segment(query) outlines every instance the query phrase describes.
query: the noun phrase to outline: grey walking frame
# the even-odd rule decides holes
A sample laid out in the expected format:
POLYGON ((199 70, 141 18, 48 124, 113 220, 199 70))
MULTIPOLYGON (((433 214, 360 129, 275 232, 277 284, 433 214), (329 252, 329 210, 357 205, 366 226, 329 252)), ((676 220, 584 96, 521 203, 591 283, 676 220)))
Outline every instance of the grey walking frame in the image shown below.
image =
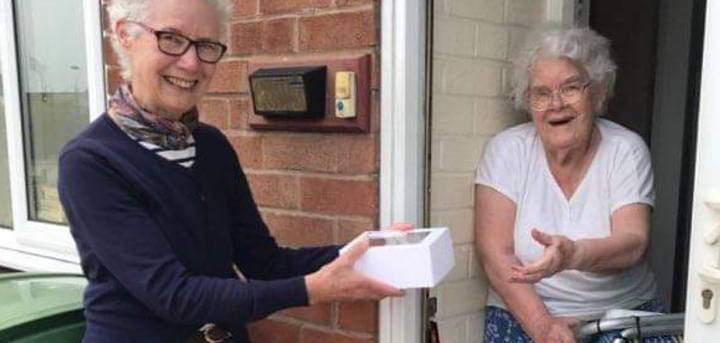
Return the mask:
POLYGON ((663 314, 643 316, 633 316, 609 319, 600 319, 582 323, 576 330, 575 335, 579 342, 585 342, 595 335, 601 333, 612 331, 619 331, 620 336, 614 339, 612 343, 632 343, 639 342, 643 338, 647 338, 655 336, 665 335, 669 336, 672 342, 683 343, 684 313, 674 313, 672 314, 663 314))

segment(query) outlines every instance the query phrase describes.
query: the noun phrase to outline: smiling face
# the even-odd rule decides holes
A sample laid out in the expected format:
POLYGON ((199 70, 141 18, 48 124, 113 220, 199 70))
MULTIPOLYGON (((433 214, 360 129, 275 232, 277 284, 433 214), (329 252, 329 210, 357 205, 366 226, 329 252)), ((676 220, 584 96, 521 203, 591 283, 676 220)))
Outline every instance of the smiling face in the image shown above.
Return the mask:
MULTIPOLYGON (((126 31, 132 23, 120 20, 116 29, 121 47, 127 52, 130 62, 132 93, 138 103, 145 109, 158 115, 173 118, 179 118, 181 114, 193 108, 201 99, 207 90, 217 65, 202 62, 198 58, 194 46, 181 56, 170 56, 158 50, 156 35, 142 28, 140 34, 134 37, 127 35, 126 31)), ((196 40, 207 40, 218 41, 219 37, 218 23, 220 18, 217 12, 203 0, 178 1, 174 0, 155 0, 151 6, 149 18, 144 24, 156 30, 176 32, 196 40)))
MULTIPOLYGON (((545 110, 530 109, 531 115, 545 149, 550 152, 560 150, 576 148, 588 143, 592 132, 595 105, 600 98, 600 94, 595 91, 598 87, 591 83, 588 87, 582 89, 575 103, 567 103, 561 99, 559 95, 553 93, 551 102, 545 110)), ((556 91, 569 85, 584 84, 589 78, 585 70, 566 58, 546 58, 537 60, 531 70, 530 81, 530 91, 556 91)))

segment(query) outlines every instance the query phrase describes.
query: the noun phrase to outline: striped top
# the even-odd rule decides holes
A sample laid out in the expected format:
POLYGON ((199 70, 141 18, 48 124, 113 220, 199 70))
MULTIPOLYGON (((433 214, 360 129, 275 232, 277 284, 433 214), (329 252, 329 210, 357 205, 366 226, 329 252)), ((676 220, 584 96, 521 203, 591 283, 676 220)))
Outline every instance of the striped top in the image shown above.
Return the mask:
POLYGON ((167 160, 178 163, 180 165, 186 168, 190 168, 194 164, 196 155, 196 147, 195 140, 191 134, 188 138, 188 144, 185 149, 177 150, 168 149, 152 143, 136 140, 140 145, 153 152, 159 156, 167 160))

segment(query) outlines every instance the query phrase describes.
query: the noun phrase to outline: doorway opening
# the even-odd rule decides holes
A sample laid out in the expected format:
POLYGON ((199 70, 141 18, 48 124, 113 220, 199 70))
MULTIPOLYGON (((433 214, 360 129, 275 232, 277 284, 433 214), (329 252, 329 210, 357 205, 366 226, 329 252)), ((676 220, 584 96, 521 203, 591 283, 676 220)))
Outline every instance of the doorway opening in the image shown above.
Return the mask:
MULTIPOLYGON (((533 28, 547 21, 548 1, 512 2, 498 8, 488 5, 493 1, 473 2, 472 6, 462 1, 428 1, 430 15, 428 19, 428 75, 430 79, 426 95, 429 102, 427 164, 426 168, 428 189, 427 210, 429 225, 450 226, 455 248, 457 267, 444 283, 427 293, 442 343, 479 342, 484 321, 484 303, 488 286, 474 250, 473 193, 474 170, 486 142, 496 133, 527 120, 527 115, 514 111, 507 96, 512 57, 523 37, 533 28)), ((650 148, 654 165, 656 202, 652 220, 652 241, 646 256, 658 282, 658 295, 669 312, 684 312, 687 274, 699 89, 704 24, 705 0, 688 2, 644 0, 630 2, 619 0, 590 1, 588 25, 611 40, 618 72, 615 96, 609 105, 607 118, 633 130, 642 136, 650 148)))

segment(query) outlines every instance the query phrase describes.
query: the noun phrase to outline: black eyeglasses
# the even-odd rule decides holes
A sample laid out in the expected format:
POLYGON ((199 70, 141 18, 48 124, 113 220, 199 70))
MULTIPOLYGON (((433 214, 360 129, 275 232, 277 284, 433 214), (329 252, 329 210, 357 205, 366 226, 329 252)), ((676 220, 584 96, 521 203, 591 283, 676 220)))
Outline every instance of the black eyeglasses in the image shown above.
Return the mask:
POLYGON ((207 40, 194 40, 181 34, 173 32, 156 30, 142 23, 133 21, 128 21, 137 25, 154 34, 156 37, 159 51, 171 56, 181 56, 185 54, 191 46, 195 47, 198 58, 204 62, 213 64, 218 62, 223 56, 227 49, 225 45, 218 42, 207 40))

